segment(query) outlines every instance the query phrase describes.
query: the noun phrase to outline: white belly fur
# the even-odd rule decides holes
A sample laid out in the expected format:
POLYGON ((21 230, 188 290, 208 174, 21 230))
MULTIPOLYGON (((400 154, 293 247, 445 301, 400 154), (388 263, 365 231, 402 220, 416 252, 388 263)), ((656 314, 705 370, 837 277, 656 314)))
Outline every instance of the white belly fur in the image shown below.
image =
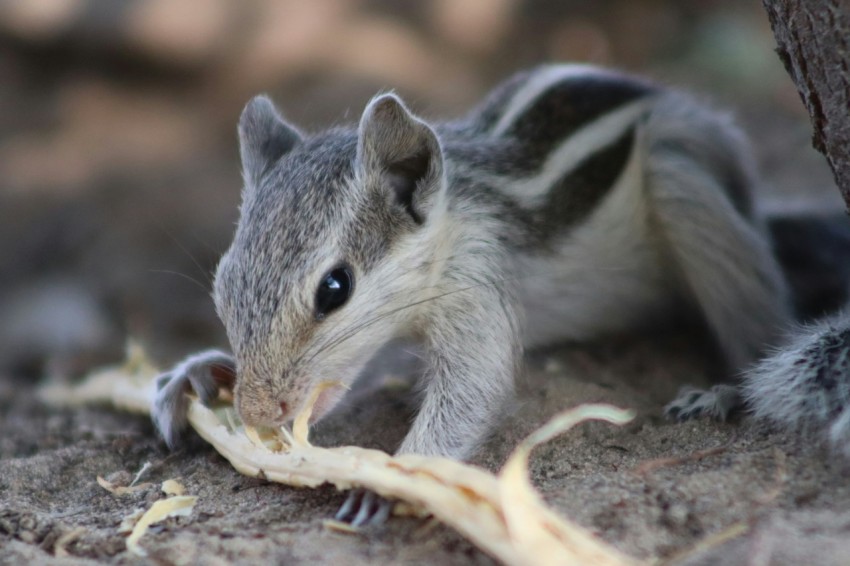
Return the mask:
POLYGON ((671 304, 675 286, 669 269, 664 270, 658 245, 652 242, 644 185, 642 149, 638 142, 626 169, 600 206, 589 219, 561 238, 555 254, 517 256, 515 266, 519 284, 518 294, 525 311, 524 345, 528 348, 560 341, 585 340, 601 335, 633 328, 671 304))

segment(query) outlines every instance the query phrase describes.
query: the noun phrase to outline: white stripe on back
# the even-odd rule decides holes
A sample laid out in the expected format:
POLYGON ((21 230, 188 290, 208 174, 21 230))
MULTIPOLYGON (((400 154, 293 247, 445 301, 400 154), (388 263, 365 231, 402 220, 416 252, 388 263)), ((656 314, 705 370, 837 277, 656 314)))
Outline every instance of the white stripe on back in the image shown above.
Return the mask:
POLYGON ((610 144, 626 132, 652 104, 652 99, 641 99, 624 106, 615 111, 604 115, 593 122, 583 127, 567 138, 549 154, 538 174, 502 185, 502 191, 530 205, 537 204, 547 196, 553 184, 568 174, 594 153, 610 144))

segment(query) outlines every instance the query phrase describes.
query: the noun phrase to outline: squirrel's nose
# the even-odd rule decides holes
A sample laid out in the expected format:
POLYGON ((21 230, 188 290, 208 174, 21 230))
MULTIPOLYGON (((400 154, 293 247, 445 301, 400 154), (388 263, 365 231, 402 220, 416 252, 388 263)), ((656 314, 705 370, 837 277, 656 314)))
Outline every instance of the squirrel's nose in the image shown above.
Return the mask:
POLYGON ((261 427, 276 427, 284 424, 292 418, 289 402, 281 402, 279 397, 273 392, 264 390, 258 387, 245 387, 245 381, 238 383, 235 393, 235 405, 240 418, 246 426, 261 427))

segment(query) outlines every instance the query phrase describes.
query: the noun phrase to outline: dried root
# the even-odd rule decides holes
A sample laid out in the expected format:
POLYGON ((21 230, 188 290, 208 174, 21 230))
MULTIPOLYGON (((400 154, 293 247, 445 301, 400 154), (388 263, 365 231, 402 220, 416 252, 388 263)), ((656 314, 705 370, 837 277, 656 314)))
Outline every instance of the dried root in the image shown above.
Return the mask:
MULTIPOLYGON (((314 487, 327 482, 341 489, 364 487, 388 498, 399 499, 415 510, 423 510, 454 528, 486 552, 507 564, 617 565, 638 564, 583 528, 557 515, 547 508, 528 480, 527 467, 530 452, 536 446, 586 420, 601 420, 617 424, 627 423, 633 416, 628 412, 608 405, 586 405, 561 413, 519 445, 498 476, 478 467, 446 459, 409 454, 393 457, 381 451, 350 446, 324 449, 310 445, 307 439, 309 410, 296 418, 293 430, 256 430, 242 426, 232 408, 211 409, 194 400, 189 413, 190 425, 241 473, 294 486, 314 487)), ((139 348, 134 348, 125 366, 97 372, 72 392, 48 388, 42 397, 48 400, 77 403, 108 402, 119 408, 139 412, 150 412, 155 370, 139 348)), ((167 510, 166 515, 191 508, 195 498, 177 496, 157 502, 138 523, 143 524, 159 503, 183 507, 167 510)), ((131 536, 135 548, 138 537, 131 536)))

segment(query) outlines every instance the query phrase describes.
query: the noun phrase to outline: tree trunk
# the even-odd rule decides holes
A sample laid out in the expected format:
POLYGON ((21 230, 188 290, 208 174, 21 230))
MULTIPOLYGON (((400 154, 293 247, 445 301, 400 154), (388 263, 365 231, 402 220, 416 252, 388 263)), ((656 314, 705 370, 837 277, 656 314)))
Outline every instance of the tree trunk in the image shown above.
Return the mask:
POLYGON ((850 212, 850 3, 845 0, 763 0, 778 45, 777 52, 793 81, 810 115, 814 130, 813 146, 825 155, 850 212))

